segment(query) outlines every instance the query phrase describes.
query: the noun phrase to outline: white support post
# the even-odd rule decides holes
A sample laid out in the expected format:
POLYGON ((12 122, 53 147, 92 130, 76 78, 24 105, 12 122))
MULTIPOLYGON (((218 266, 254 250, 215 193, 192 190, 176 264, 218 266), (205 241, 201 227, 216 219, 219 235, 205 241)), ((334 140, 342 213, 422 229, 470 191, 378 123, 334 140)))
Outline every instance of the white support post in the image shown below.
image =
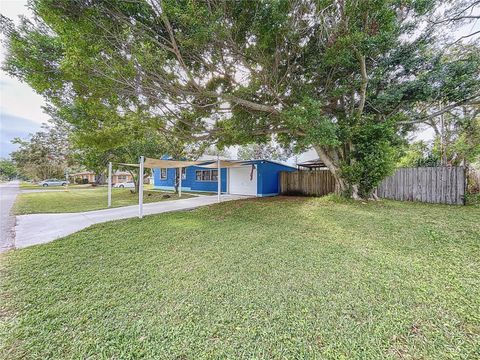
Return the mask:
POLYGON ((108 207, 111 207, 112 188, 112 162, 109 162, 108 169, 108 207))
POLYGON ((180 198, 182 195, 182 172, 183 168, 179 168, 179 192, 178 194, 180 198))
POLYGON ((217 155, 217 192, 217 202, 221 202, 221 169, 219 156, 217 155))
POLYGON ((65 191, 68 191, 69 179, 68 170, 69 169, 65 170, 65 191))
POLYGON ((139 184, 139 218, 143 218, 143 190, 144 184, 143 185, 144 172, 144 156, 140 156, 139 173, 139 180, 138 178, 139 184))

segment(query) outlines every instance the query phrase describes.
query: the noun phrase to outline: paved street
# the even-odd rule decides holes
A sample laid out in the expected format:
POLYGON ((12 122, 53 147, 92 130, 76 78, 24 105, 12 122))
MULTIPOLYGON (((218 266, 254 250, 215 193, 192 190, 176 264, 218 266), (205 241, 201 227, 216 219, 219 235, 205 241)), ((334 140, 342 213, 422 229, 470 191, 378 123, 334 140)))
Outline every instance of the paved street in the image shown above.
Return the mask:
MULTIPOLYGON (((45 214, 18 215, 15 230, 16 237, 15 242, 15 248, 21 248, 52 241, 83 229, 91 225, 108 221, 129 218, 133 218, 138 216, 138 205, 108 209, 77 213, 45 214)), ((154 203, 144 204, 144 215, 156 214, 174 211, 187 210, 203 206, 214 204, 217 202, 217 196, 209 196, 202 195, 187 199, 166 201, 154 203)), ((222 202, 246 198, 246 196, 228 195, 222 195, 222 202)))
POLYGON ((11 181, 13 182, 4 183, 0 184, 0 253, 14 247, 14 236, 15 216, 10 215, 11 206, 12 207, 16 197, 19 192, 19 181, 11 181))

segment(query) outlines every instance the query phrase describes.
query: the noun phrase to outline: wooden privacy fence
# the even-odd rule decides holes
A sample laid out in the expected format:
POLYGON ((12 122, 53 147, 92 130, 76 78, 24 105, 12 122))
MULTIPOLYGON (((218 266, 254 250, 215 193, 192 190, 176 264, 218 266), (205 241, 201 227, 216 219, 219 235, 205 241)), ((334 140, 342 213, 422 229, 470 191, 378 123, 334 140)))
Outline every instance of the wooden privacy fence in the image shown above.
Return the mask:
POLYGON ((315 171, 307 171, 285 172, 280 172, 280 188, 282 194, 293 195, 322 196, 334 192, 335 188, 335 180, 329 170, 319 170, 315 171))
MULTIPOLYGON (((416 201, 432 203, 457 204, 464 204, 465 190, 466 183, 465 176, 465 172, 463 167, 421 167, 417 168, 401 168, 396 171, 394 175, 388 177, 376 188, 377 197, 405 201, 416 201)), ((307 171, 285 172, 280 172, 280 189, 282 194, 293 195, 322 196, 334 192, 335 188, 335 181, 329 170, 320 170, 316 171, 307 171)))
POLYGON ((417 201, 431 203, 458 204, 464 204, 465 190, 465 171, 463 167, 419 167, 417 168, 401 168, 396 171, 394 175, 386 178, 377 188, 377 195, 382 198, 386 198, 405 201, 417 201))

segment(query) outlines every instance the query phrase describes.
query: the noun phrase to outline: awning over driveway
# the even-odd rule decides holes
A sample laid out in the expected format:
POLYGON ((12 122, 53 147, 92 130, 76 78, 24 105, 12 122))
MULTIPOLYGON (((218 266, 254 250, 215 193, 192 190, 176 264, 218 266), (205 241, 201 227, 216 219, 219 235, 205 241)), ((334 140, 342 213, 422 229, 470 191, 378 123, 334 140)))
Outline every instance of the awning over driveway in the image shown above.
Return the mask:
POLYGON ((178 168, 187 167, 200 164, 205 163, 205 161, 183 161, 169 160, 165 160, 149 158, 145 158, 144 166, 148 168, 178 168))
MULTIPOLYGON (((217 192, 217 201, 221 202, 221 176, 220 170, 223 168, 237 168, 251 165, 249 162, 245 161, 219 160, 221 159, 214 160, 190 161, 164 160, 161 159, 145 158, 141 155, 139 164, 120 164, 126 166, 138 166, 140 170, 140 179, 143 179, 144 168, 183 168, 192 166, 196 166, 204 168, 218 169, 218 179, 219 177, 217 192)), ((143 180, 139 184, 139 217, 143 218, 143 180)), ((108 207, 111 207, 111 182, 112 164, 110 161, 109 166, 108 207)), ((178 191, 181 198, 182 180, 182 176, 178 177, 179 182, 178 191)))

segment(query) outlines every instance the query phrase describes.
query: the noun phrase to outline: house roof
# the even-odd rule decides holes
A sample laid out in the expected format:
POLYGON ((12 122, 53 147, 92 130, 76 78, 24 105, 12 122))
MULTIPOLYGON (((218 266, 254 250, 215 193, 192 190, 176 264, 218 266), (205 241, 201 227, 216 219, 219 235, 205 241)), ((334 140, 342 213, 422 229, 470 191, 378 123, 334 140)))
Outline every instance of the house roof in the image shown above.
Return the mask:
POLYGON ((311 169, 318 168, 326 168, 326 167, 325 163, 318 158, 316 159, 307 161, 300 163, 297 164, 298 166, 307 168, 311 169))
POLYGON ((274 164, 283 166, 288 167, 295 169, 296 169, 296 167, 279 161, 270 160, 266 159, 255 159, 253 160, 247 160, 247 162, 268 162, 274 164))
POLYGON ((91 175, 95 175, 95 173, 91 171, 82 171, 84 172, 72 173, 68 175, 71 176, 76 176, 91 175))

